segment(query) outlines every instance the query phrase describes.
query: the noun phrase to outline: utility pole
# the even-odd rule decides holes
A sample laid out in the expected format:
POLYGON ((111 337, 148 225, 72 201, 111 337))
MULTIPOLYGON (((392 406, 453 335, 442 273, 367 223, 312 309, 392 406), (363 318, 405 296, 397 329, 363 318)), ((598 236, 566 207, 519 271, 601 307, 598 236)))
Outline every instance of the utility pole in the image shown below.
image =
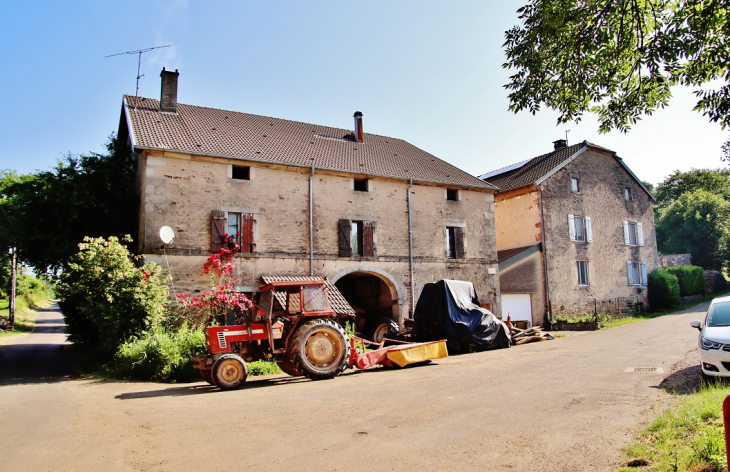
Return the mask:
POLYGON ((9 311, 9 322, 12 327, 14 325, 15 311, 16 287, 16 264, 17 260, 16 253, 16 248, 10 248, 11 260, 11 275, 10 288, 9 311))

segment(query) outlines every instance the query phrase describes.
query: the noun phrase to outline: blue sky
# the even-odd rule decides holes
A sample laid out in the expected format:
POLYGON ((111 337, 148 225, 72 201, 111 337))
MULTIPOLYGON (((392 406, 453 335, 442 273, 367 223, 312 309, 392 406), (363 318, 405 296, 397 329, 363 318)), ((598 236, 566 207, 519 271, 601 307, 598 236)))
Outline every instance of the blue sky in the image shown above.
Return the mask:
POLYGON ((690 89, 677 89, 671 106, 640 122, 630 133, 598 135, 596 120, 587 115, 580 124, 556 125, 556 113, 546 109, 535 115, 509 113, 505 88, 510 73, 502 68, 504 32, 516 23, 520 1, 377 1, 361 2, 309 1, 135 1, 5 2, 0 7, 5 26, 0 30, 0 84, 3 91, 0 107, 0 167, 25 173, 48 168, 67 153, 100 152, 108 134, 117 130, 123 94, 135 94, 137 55, 104 58, 110 54, 171 43, 172 47, 143 54, 140 95, 159 99, 159 73, 163 66, 180 71, 179 102, 350 129, 354 110, 364 112, 364 131, 403 139, 473 174, 481 174, 552 150, 552 141, 568 135, 570 143, 587 140, 615 150, 640 178, 656 184, 676 169, 725 167, 719 151, 728 134, 692 110, 695 101, 690 89))

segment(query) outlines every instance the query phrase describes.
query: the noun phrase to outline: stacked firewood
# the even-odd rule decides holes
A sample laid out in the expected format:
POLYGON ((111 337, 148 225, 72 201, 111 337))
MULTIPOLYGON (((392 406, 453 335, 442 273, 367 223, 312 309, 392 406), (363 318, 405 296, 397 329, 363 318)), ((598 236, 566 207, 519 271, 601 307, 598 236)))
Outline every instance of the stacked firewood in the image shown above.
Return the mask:
POLYGON ((541 327, 536 326, 523 330, 513 326, 508 317, 506 323, 508 328, 509 328, 512 340, 515 345, 519 345, 528 343, 545 341, 554 339, 554 337, 548 333, 543 331, 541 327))

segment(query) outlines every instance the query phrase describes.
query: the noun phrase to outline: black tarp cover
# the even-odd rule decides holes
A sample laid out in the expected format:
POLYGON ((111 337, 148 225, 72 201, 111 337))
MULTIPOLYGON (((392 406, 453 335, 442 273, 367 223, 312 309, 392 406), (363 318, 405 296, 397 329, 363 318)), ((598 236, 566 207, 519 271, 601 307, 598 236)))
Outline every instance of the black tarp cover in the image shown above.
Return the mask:
POLYGON ((510 347, 511 339, 506 325, 487 310, 479 306, 478 298, 473 283, 464 281, 443 280, 426 284, 418 300, 414 314, 415 332, 417 340, 421 342, 446 339, 449 352, 467 352, 510 347))

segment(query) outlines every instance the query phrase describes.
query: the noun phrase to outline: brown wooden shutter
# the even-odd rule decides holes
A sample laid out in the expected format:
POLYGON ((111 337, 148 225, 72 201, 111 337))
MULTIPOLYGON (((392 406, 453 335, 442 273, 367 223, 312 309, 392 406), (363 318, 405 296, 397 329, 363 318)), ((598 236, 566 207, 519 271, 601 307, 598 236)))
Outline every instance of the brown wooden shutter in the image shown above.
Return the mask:
POLYGON ((344 219, 339 219, 339 257, 349 257, 352 255, 351 240, 351 225, 350 220, 344 219))
POLYGON ((248 213, 242 214, 241 243, 241 253, 254 253, 255 251, 254 231, 255 215, 248 213))
POLYGON ((213 210, 211 214, 211 220, 212 224, 211 233, 211 249, 213 252, 217 252, 223 247, 223 241, 222 234, 224 234, 226 230, 226 213, 223 211, 213 210))
POLYGON ((374 257, 374 221, 363 221, 363 257, 374 257))
POLYGON ((454 227, 454 241, 456 256, 457 259, 465 259, 464 238, 464 228, 458 227, 454 227))

